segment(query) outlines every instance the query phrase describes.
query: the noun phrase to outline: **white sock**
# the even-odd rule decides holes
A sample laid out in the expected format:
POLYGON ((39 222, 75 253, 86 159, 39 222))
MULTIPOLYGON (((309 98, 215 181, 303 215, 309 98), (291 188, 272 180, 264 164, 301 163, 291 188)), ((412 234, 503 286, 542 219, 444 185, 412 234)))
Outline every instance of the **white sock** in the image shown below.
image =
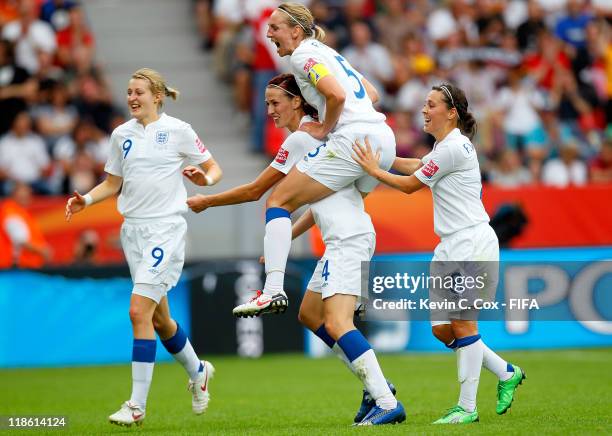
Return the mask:
POLYGON ((154 366, 154 363, 146 362, 140 362, 132 361, 132 382, 133 380, 132 392, 130 402, 136 404, 144 410, 146 407, 146 403, 149 390, 151 384, 154 366))
POLYGON ((266 278, 263 292, 267 294, 276 294, 283 291, 285 270, 291 244, 291 221, 289 217, 278 217, 268 221, 265 228, 264 249, 265 266, 266 278))
POLYGON ((482 344, 483 352, 483 366, 490 371, 496 375, 501 381, 505 381, 512 377, 514 373, 513 371, 508 371, 509 367, 511 368, 511 365, 494 352, 483 342, 482 344))
POLYGON ((172 355, 185 369, 189 376, 192 381, 197 379, 198 375, 201 364, 201 362, 194 350, 189 340, 187 340, 185 345, 183 349, 179 352, 172 355))
POLYGON ((344 364, 356 375, 357 375, 355 370, 353 366, 346 356, 344 352, 337 342, 336 342, 331 349, 344 364))
POLYGON ((473 412, 476 408, 476 399, 480 374, 481 368, 483 364, 483 344, 480 339, 469 345, 463 347, 457 348, 458 379, 461 384, 459 400, 459 404, 466 412, 473 412))
POLYGON ((352 370, 364 384, 366 389, 375 400, 377 405, 383 409, 394 409, 397 405, 397 401, 390 390, 373 350, 369 349, 351 362, 352 370))

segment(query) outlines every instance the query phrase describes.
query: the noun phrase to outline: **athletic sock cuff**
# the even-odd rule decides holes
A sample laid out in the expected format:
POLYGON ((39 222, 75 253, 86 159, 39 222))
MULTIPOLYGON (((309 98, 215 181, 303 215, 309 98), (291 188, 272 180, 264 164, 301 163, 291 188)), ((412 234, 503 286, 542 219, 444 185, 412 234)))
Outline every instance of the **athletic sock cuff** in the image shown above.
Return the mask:
POLYGON ((275 207, 271 207, 266 210, 266 224, 272 220, 279 218, 289 218, 290 220, 290 214, 286 209, 275 207))
POLYGON ((469 336, 462 338, 460 338, 456 339, 455 344, 456 342, 456 348, 461 348, 472 344, 476 342, 481 339, 481 334, 476 334, 478 335, 469 336))
POLYGON ((168 339, 161 341, 163 345, 170 354, 176 354, 183 350, 186 344, 187 340, 187 336, 185 332, 177 322, 177 329, 175 335, 168 339))
POLYGON ((336 341, 330 336, 326 329, 324 324, 322 324, 314 333, 330 348, 332 348, 334 345, 336 341))
POLYGON ((155 361, 156 347, 156 340, 152 339, 134 339, 133 344, 132 362, 139 362, 152 363, 155 361))
POLYGON ((338 339, 338 344, 344 352, 349 361, 352 362, 366 352, 372 348, 364 336, 363 336, 359 330, 355 329, 348 332, 338 339))

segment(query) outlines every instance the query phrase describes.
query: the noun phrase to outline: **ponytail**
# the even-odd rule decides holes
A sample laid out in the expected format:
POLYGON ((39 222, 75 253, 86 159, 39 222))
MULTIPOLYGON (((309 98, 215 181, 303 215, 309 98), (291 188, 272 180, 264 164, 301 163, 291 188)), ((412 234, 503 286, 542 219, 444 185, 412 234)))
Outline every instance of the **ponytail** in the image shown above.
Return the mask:
POLYGON ((457 126, 463 135, 467 136, 471 141, 477 132, 477 123, 472 114, 468 110, 468 102, 463 90, 449 83, 444 83, 438 86, 433 86, 432 89, 440 92, 443 96, 443 100, 446 104, 448 109, 454 108, 457 113, 457 126))

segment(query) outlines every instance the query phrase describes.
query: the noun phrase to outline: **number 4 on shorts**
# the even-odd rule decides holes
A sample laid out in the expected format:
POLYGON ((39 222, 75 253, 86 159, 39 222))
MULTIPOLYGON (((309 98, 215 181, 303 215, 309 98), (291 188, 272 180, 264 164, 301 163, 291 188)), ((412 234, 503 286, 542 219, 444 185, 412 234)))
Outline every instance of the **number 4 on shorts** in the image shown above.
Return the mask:
POLYGON ((328 280, 328 276, 330 275, 328 267, 329 260, 326 260, 324 264, 322 272, 322 276, 326 282, 328 280))

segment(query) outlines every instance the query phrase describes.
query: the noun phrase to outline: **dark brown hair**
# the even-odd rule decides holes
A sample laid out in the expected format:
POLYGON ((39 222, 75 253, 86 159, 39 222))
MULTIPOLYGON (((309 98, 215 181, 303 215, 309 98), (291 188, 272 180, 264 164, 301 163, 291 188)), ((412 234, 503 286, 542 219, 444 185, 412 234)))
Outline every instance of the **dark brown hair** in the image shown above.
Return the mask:
POLYGON ((268 83, 267 87, 278 88, 282 89, 288 97, 299 97, 301 100, 301 108, 305 114, 317 119, 318 119, 318 112, 315 108, 308 104, 302 95, 294 76, 291 74, 281 74, 272 78, 268 83))
POLYGON ((437 86, 433 86, 431 90, 436 90, 442 94, 443 100, 446 104, 448 109, 456 108, 457 114, 458 127, 462 133, 471 140, 476 133, 477 127, 476 121, 472 114, 468 110, 468 102, 463 90, 449 83, 443 83, 437 86))

